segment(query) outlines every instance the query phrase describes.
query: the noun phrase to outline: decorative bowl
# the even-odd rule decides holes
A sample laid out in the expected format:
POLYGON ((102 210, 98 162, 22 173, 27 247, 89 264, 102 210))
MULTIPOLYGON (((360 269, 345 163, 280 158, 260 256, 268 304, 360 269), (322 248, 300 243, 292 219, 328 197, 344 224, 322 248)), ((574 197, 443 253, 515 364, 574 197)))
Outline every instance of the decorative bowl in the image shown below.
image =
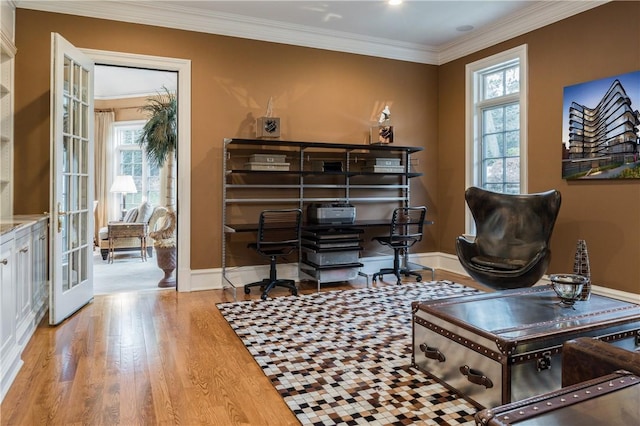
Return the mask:
POLYGON ((563 304, 569 306, 573 305, 581 293, 583 286, 587 283, 588 278, 581 275, 573 274, 554 274, 549 276, 554 290, 563 304))

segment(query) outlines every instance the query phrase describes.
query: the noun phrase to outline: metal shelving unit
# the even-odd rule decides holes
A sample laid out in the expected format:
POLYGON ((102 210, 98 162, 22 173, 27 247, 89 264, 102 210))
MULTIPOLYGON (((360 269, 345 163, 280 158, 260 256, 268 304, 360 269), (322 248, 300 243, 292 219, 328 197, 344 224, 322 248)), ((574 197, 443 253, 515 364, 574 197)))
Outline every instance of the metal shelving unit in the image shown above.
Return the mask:
MULTIPOLYGON (((225 139, 223 158, 222 224, 223 228, 222 253, 223 287, 233 289, 237 287, 228 276, 227 254, 229 234, 251 230, 251 223, 256 222, 259 212, 266 208, 290 208, 294 206, 304 211, 309 204, 339 202, 360 206, 363 213, 371 213, 367 207, 378 203, 389 208, 410 205, 410 180, 423 174, 413 170, 416 165, 412 163, 411 154, 422 151, 423 147, 415 147, 392 145, 372 145, 249 139, 225 139), (249 170, 245 167, 254 154, 263 154, 286 157, 286 170, 281 166, 276 170, 249 170), (376 172, 364 169, 369 163, 378 158, 397 158, 402 168, 395 167, 383 168, 383 172, 376 172)), ((369 222, 387 223, 389 215, 364 218, 369 222)))

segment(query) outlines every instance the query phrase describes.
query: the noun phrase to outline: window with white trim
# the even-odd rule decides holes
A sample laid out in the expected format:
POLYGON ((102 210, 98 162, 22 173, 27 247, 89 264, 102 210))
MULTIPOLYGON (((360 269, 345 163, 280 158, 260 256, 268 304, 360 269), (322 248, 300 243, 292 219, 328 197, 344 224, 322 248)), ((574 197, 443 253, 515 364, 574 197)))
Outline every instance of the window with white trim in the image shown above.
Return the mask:
MULTIPOLYGON (((466 187, 475 186, 497 192, 513 194, 526 193, 527 189, 526 101, 527 87, 526 44, 467 65, 466 70, 466 109, 466 187)), ((473 220, 467 212, 467 231, 473 230, 473 220)))
POLYGON ((152 164, 149 162, 146 154, 136 141, 146 121, 118 122, 114 124, 115 156, 114 155, 115 175, 132 175, 138 192, 134 194, 126 194, 126 205, 129 207, 140 205, 144 200, 155 206, 159 205, 160 201, 160 171, 156 164, 152 164))

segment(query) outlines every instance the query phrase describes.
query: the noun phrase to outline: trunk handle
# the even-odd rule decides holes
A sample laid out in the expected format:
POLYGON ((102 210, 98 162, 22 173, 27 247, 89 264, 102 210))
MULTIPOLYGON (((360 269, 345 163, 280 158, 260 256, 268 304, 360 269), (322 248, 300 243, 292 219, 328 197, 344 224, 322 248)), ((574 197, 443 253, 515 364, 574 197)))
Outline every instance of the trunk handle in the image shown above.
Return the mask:
POLYGON ((486 389, 494 387, 492 381, 485 375, 481 371, 473 369, 466 365, 459 367, 460 373, 466 376, 468 381, 475 384, 485 386, 486 389))
POLYGON ((434 359, 440 362, 445 362, 446 358, 443 353, 438 350, 437 348, 428 346, 428 345, 424 343, 419 345, 420 350, 424 353, 427 358, 434 359))

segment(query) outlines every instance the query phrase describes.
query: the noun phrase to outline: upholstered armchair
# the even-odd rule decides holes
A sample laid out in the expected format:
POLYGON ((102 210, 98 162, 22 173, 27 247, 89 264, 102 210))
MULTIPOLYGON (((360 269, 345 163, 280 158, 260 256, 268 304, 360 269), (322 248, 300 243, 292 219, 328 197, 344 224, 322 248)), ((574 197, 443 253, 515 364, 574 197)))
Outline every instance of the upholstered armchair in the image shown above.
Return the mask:
MULTIPOLYGON (((136 222, 140 223, 147 222, 147 239, 146 244, 148 257, 152 257, 154 242, 149 233, 157 229, 160 225, 159 220, 164 217, 167 213, 166 207, 160 206, 152 207, 146 202, 139 206, 128 211, 123 220, 125 222, 136 222)), ((114 241, 115 251, 126 251, 131 250, 140 251, 140 240, 136 237, 131 238, 119 238, 114 241)), ((108 227, 102 227, 99 232, 99 238, 98 243, 103 261, 107 259, 109 245, 108 236, 108 227)))
POLYGON ((498 193, 471 186, 465 193, 465 198, 476 224, 476 235, 474 240, 462 235, 456 239, 456 251, 461 264, 471 277, 483 285, 496 290, 512 289, 532 286, 543 276, 547 269, 551 254, 549 243, 561 203, 561 194, 555 190, 539 193, 515 195, 498 193))

